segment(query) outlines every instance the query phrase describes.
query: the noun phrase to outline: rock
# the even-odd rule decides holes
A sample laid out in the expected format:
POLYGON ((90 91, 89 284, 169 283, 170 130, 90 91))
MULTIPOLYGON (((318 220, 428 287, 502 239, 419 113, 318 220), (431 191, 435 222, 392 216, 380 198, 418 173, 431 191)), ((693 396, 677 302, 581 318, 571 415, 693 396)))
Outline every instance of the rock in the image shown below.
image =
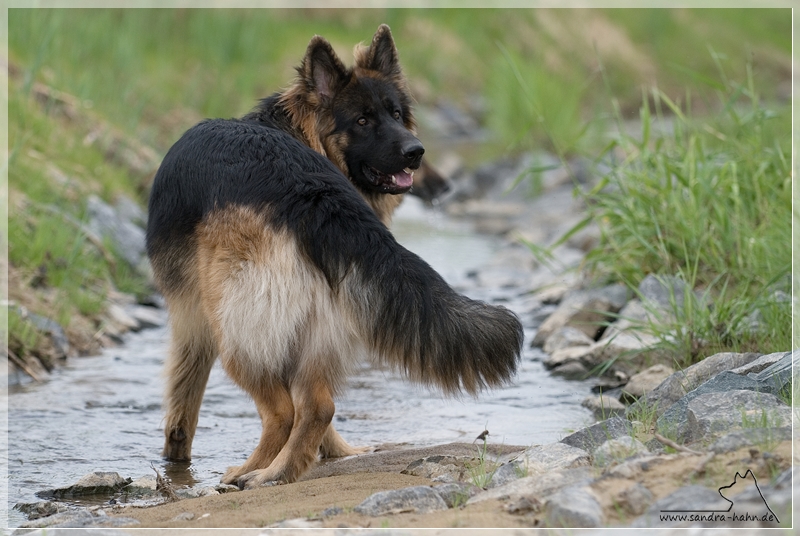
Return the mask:
POLYGON ((609 440, 629 436, 632 430, 630 422, 623 418, 616 416, 609 419, 594 424, 586 428, 577 431, 561 439, 561 442, 570 446, 578 448, 591 453, 599 446, 609 440))
POLYGON ((544 351, 550 354, 558 350, 574 347, 589 346, 595 342, 592 338, 588 337, 583 331, 569 326, 564 326, 553 333, 547 340, 544 345, 544 351))
POLYGON ((634 516, 638 516, 644 513, 654 500, 653 493, 640 483, 635 483, 619 494, 615 502, 620 507, 629 515, 634 516))
POLYGON ((601 376, 593 378, 593 384, 591 390, 592 393, 601 394, 609 394, 609 392, 621 392, 621 387, 625 385, 628 381, 628 376, 620 371, 616 371, 612 377, 606 376, 601 376))
POLYGON ((765 369, 779 361, 792 352, 780 352, 763 355, 753 361, 729 371, 735 374, 742 375, 756 374, 761 372, 765 369))
POLYGON ((560 303, 568 292, 573 289, 571 286, 563 283, 555 283, 553 285, 539 291, 534 295, 542 304, 549 305, 556 305, 560 303))
POLYGON ((216 487, 208 486, 206 487, 180 488, 175 490, 176 495, 181 498, 185 499, 190 498, 195 498, 207 496, 219 495, 221 493, 214 488, 216 487))
POLYGON ((579 346, 558 349, 555 351, 543 361, 543 365, 547 368, 551 369, 556 368, 568 363, 575 363, 579 362, 591 351, 591 347, 583 345, 579 346))
POLYGON ((114 208, 108 205, 95 195, 90 195, 87 201, 87 215, 89 219, 88 227, 93 233, 111 240, 115 251, 133 268, 137 270, 145 255, 145 233, 143 229, 130 221, 122 219, 114 208))
POLYGON ((626 406, 617 399, 606 395, 587 396, 582 402, 581 405, 591 410, 594 414, 596 419, 600 420, 604 420, 614 416, 625 414, 626 406))
POLYGON ((595 469, 588 466, 581 466, 568 469, 555 470, 534 474, 488 490, 475 496, 469 500, 468 504, 498 499, 515 500, 525 497, 547 497, 559 490, 569 486, 578 486, 587 485, 593 480, 595 469))
POLYGON ((702 394, 689 401, 686 413, 686 425, 678 427, 679 436, 685 441, 691 443, 737 428, 774 428, 792 425, 792 409, 772 394, 744 390, 738 391, 718 392, 702 394))
POLYGON ((800 367, 800 351, 796 350, 792 352, 787 352, 774 363, 756 374, 748 374, 748 377, 753 379, 765 386, 771 385, 773 390, 766 392, 786 393, 791 387, 793 369, 800 367))
POLYGON ((631 397, 638 398, 658 387, 665 379, 674 373, 673 369, 666 365, 658 364, 650 367, 632 376, 627 385, 623 388, 623 392, 631 397))
POLYGON ((525 450, 519 460, 523 469, 528 475, 541 474, 556 470, 590 465, 590 456, 585 450, 562 443, 554 443, 550 444, 533 446, 525 450))
POLYGON ((438 455, 424 458, 415 461, 409 464, 401 473, 431 479, 444 477, 443 481, 455 482, 464 480, 468 474, 465 464, 471 461, 473 458, 465 456, 454 456, 438 455))
POLYGON ((731 452, 747 446, 764 445, 768 446, 792 439, 792 428, 788 427, 780 427, 752 428, 734 431, 722 436, 709 447, 710 451, 717 453, 731 452))
POLYGON ((497 467, 489 482, 486 487, 487 489, 501 486, 525 476, 526 471, 522 463, 518 461, 514 461, 497 467))
MULTIPOLYGON (((728 371, 721 372, 688 393, 662 412, 658 420, 658 425, 663 428, 675 428, 682 429, 686 416, 686 408, 693 399, 701 395, 711 393, 722 393, 739 390, 748 390, 762 393, 779 394, 790 386, 791 379, 791 370, 793 354, 787 353, 779 360, 759 373, 745 376, 728 371)), ((663 384, 651 393, 656 393, 662 388, 663 384)), ((664 382, 669 381, 674 375, 664 382)))
POLYGON ((659 339, 651 335, 637 331, 625 331, 607 339, 602 339, 590 346, 581 358, 584 365, 591 370, 609 364, 608 372, 621 372, 629 377, 651 363, 663 360, 668 356, 668 352, 658 347, 659 339))
POLYGON ((325 518, 330 517, 344 513, 344 508, 336 506, 331 507, 327 508, 320 513, 318 517, 325 518))
POLYGON ((479 487, 465 483, 446 483, 433 486, 434 491, 441 496, 449 508, 459 507, 466 504, 469 499, 482 491, 479 487))
POLYGON ((140 227, 145 228, 147 224, 147 215, 140 205, 129 197, 121 193, 117 198, 114 207, 120 220, 130 222, 140 227))
POLYGON ((732 353, 726 352, 712 355, 697 363, 674 373, 662 382, 658 387, 654 389, 636 403, 628 408, 628 412, 636 410, 635 406, 642 404, 649 406, 655 405, 655 412, 660 416, 673 404, 690 392, 721 372, 743 366, 758 358, 760 354, 748 353, 732 353))
POLYGON ((586 488, 573 487, 562 490, 549 498, 545 505, 545 524, 550 527, 585 528, 602 526, 604 518, 602 508, 592 492, 586 488))
POLYGON ((171 521, 190 521, 194 519, 195 518, 195 514, 191 512, 182 512, 176 516, 171 519, 171 521))
POLYGON ((25 514, 29 520, 32 520, 53 515, 59 513, 74 510, 74 508, 62 503, 51 501, 38 501, 34 503, 21 503, 15 504, 13 508, 25 514))
POLYGON ((649 273, 640 283, 638 289, 639 294, 645 303, 649 302, 666 311, 683 310, 686 293, 691 293, 692 290, 683 279, 672 276, 656 276, 649 273))
POLYGON ((144 497, 158 494, 156 478, 149 476, 144 476, 127 485, 122 488, 122 492, 134 497, 144 497))
POLYGON ((139 329, 144 329, 155 328, 163 326, 166 324, 166 316, 164 311, 156 308, 148 306, 136 305, 126 309, 126 311, 131 318, 138 323, 139 329))
POLYGON ((414 512, 422 514, 448 509, 447 503, 433 488, 426 486, 416 486, 405 488, 375 493, 354 508, 354 511, 360 514, 370 516, 378 516, 406 512, 414 512))
POLYGON ((115 472, 103 472, 97 471, 83 476, 74 484, 68 487, 41 491, 35 494, 41 498, 68 498, 89 495, 93 495, 110 494, 115 493, 131 482, 131 478, 124 478, 115 472))
POLYGON ((555 311, 539 328, 533 342, 536 346, 543 346, 549 337, 562 327, 569 326, 578 329, 594 341, 610 319, 609 314, 618 312, 628 300, 628 291, 624 285, 611 285, 598 289, 571 291, 561 302, 555 311))
POLYGON ((640 454, 648 454, 649 451, 645 445, 639 441, 629 436, 625 436, 607 441, 595 450, 593 454, 595 465, 602 467, 615 463, 640 454))
POLYGON ((121 306, 115 303, 110 303, 106 308, 106 313, 111 321, 120 326, 126 330, 137 331, 140 329, 140 323, 134 318, 121 306))
POLYGON ((554 376, 561 376, 567 379, 574 380, 582 380, 589 374, 589 370, 580 362, 567 362, 553 369, 551 372, 554 376))
POLYGON ((648 326, 653 319, 664 313, 659 310, 647 310, 640 300, 636 299, 632 299, 626 303, 616 316, 616 320, 607 327, 600 339, 601 340, 612 338, 625 331, 633 331, 649 333, 648 326))
MULTIPOLYGON (((106 515, 103 510, 90 511, 83 509, 60 513, 26 522, 20 525, 20 528, 83 528, 106 527, 131 527, 140 525, 140 522, 136 519, 124 517, 113 517, 106 515)), ((49 530, 46 534, 50 534, 49 530)))

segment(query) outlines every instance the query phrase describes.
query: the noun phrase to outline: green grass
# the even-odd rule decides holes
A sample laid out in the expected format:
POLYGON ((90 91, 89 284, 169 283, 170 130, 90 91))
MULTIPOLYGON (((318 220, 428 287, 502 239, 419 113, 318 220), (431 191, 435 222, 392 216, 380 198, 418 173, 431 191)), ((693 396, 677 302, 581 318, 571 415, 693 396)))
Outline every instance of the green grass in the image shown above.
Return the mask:
POLYGON ((258 100, 288 83, 312 34, 326 36, 349 65, 353 43, 368 42, 380 22, 391 25, 402 61, 419 101, 430 103, 442 98, 466 105, 482 95, 486 102, 486 122, 498 135, 494 151, 512 146, 523 147, 549 139, 548 130, 567 151, 575 134, 606 105, 606 97, 598 71, 601 64, 624 113, 636 112, 640 86, 657 82, 674 99, 698 73, 713 72, 714 61, 705 53, 709 44, 733 61, 735 77, 744 78, 744 59, 756 61, 758 90, 771 99, 780 80, 789 78, 791 45, 790 10, 517 10, 497 9, 249 10, 93 9, 73 10, 14 10, 9 13, 9 44, 12 60, 22 64, 26 81, 42 80, 79 97, 121 127, 163 151, 198 117, 242 115, 258 100))
POLYGON ((489 485, 500 466, 496 461, 492 461, 487 458, 487 448, 488 446, 486 438, 484 438, 482 445, 477 447, 477 452, 478 456, 476 460, 471 462, 466 462, 465 466, 469 472, 471 481, 475 486, 484 489, 489 485))
MULTIPOLYGON (((691 104, 678 105, 657 88, 645 97, 640 114, 640 131, 628 135, 621 123, 618 133, 599 159, 610 165, 610 171, 586 197, 592 220, 600 225, 602 243, 587 256, 586 268, 597 278, 627 282, 634 289, 647 274, 678 275, 696 292, 687 292, 682 307, 673 307, 674 320, 665 326, 649 325, 662 339, 663 346, 674 351, 679 368, 718 351, 759 351, 765 353, 791 348, 791 301, 778 298, 776 292, 790 293, 791 247, 791 222, 790 115, 788 107, 765 105, 756 90, 752 74, 741 84, 721 73, 722 81, 710 89, 718 100, 716 113, 698 118, 691 113, 691 104), (750 327, 751 315, 757 310, 761 320, 756 328, 750 327)), ((686 104, 694 97, 687 91, 686 104)))

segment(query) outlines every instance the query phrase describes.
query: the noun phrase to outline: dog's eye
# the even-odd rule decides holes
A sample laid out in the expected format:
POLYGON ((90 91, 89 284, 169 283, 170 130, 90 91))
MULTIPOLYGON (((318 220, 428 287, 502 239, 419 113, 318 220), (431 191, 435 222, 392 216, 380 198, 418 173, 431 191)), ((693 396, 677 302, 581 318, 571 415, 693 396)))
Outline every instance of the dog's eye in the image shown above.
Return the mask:
POLYGON ((357 124, 361 126, 365 126, 367 124, 367 120, 365 117, 361 117, 357 120, 357 124))
POLYGON ((395 111, 393 115, 394 119, 395 119, 399 121, 400 120, 402 116, 400 111, 395 111))

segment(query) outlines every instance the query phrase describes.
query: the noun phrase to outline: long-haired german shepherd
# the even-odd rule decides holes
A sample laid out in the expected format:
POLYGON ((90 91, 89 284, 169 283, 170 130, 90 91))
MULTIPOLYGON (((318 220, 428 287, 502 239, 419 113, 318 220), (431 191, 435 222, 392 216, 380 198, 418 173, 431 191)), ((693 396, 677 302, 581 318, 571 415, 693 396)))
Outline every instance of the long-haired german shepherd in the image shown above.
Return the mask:
POLYGON ((331 426, 335 396, 345 382, 348 371, 365 352, 402 371, 413 380, 440 387, 444 392, 473 392, 505 382, 515 373, 522 342, 522 328, 516 317, 504 308, 486 305, 455 293, 429 265, 397 243, 385 225, 400 197, 412 185, 412 170, 419 166, 424 147, 415 136, 410 97, 388 26, 380 26, 369 47, 356 48, 356 66, 346 69, 324 38, 312 38, 293 86, 262 101, 258 109, 239 120, 206 120, 187 131, 167 154, 154 180, 149 205, 147 247, 158 286, 167 299, 173 336, 166 366, 167 385, 164 457, 173 460, 189 460, 203 394, 214 360, 219 356, 228 375, 254 398, 263 426, 260 443, 243 465, 229 468, 221 481, 249 488, 275 481, 294 482, 319 456, 341 456, 356 453, 331 426))

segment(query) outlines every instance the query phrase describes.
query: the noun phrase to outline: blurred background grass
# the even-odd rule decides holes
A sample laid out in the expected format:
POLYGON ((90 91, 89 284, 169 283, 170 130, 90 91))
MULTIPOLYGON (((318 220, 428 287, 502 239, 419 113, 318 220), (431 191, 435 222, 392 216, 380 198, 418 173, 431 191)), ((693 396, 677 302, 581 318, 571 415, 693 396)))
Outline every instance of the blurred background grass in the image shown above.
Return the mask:
MULTIPOLYGON (((656 101, 675 104, 659 108, 665 116, 687 118, 685 134, 648 148, 635 138, 617 137, 613 149, 634 164, 619 173, 627 184, 642 185, 634 197, 640 205, 626 212, 607 197, 601 200, 608 213, 595 215, 606 225, 602 247, 590 257, 597 272, 633 283, 649 271, 668 270, 696 273, 697 259, 683 254, 682 247, 747 245, 750 238, 767 241, 756 249, 770 257, 756 264, 734 256, 732 266, 705 264, 698 285, 708 286, 736 272, 743 298, 764 294, 764 286, 786 272, 790 254, 788 201, 791 75, 791 11, 787 9, 527 9, 347 9, 266 10, 124 9, 10 9, 9 14, 9 297, 78 330, 99 329, 97 315, 110 289, 147 293, 143 280, 108 261, 108 253, 82 235, 58 214, 85 220, 85 197, 95 193, 110 202, 122 193, 146 203, 147 162, 155 162, 186 129, 204 117, 234 117, 244 114, 259 100, 289 83, 312 35, 325 35, 348 65, 354 43, 368 42, 380 22, 390 25, 420 110, 447 102, 476 116, 490 136, 464 154, 467 165, 531 149, 545 149, 567 160, 577 155, 596 160, 609 154, 609 130, 633 122, 637 126, 643 110, 655 110, 656 101), (665 224, 650 217, 647 201, 662 194, 679 204, 688 191, 664 191, 672 182, 659 179, 662 169, 691 171, 697 157, 725 169, 723 175, 703 166, 704 186, 691 185, 692 205, 704 210, 715 201, 714 186, 722 175, 732 204, 718 203, 714 225, 700 225, 703 213, 660 206, 660 212, 681 217, 683 236, 669 237, 670 261, 647 250, 648 232, 665 224), (752 172, 757 179, 754 207, 742 208, 737 182, 752 172), (688 235, 718 231, 731 205, 737 211, 735 225, 724 225, 727 239, 699 242, 688 235), (142 166, 120 156, 120 146, 153 157, 142 166), (741 273, 765 266, 773 271, 749 279, 741 273), (729 114, 745 103, 755 120, 729 114), (716 133, 737 143, 715 150, 716 133), (761 146, 769 148, 766 163, 758 158, 761 146)), ((420 116, 421 134, 434 164, 440 147, 426 138, 425 118, 420 116)), ((15 348, 30 346, 29 326, 15 319, 20 342, 15 348)))
POLYGON ((466 107, 478 96, 485 102, 486 123, 504 144, 552 143, 544 129, 554 132, 566 149, 585 123, 608 110, 609 94, 618 99, 624 116, 636 117, 640 103, 642 86, 654 86, 679 101, 687 85, 717 74, 711 51, 730 60, 730 77, 743 80, 747 61, 754 65, 758 92, 767 100, 789 92, 792 13, 785 9, 678 10, 618 9, 614 10, 400 9, 342 10, 247 10, 10 10, 9 18, 11 60, 24 68, 26 81, 41 80, 82 99, 121 127, 162 151, 199 117, 232 117, 248 111, 256 101, 288 83, 311 36, 318 33, 328 38, 347 63, 354 43, 368 41, 380 22, 390 25, 416 97, 422 103, 446 99, 466 107), (530 122, 531 103, 544 120, 530 122), (599 78, 601 64, 608 76, 608 90, 599 78), (522 73, 527 89, 521 86, 514 70, 522 73))

